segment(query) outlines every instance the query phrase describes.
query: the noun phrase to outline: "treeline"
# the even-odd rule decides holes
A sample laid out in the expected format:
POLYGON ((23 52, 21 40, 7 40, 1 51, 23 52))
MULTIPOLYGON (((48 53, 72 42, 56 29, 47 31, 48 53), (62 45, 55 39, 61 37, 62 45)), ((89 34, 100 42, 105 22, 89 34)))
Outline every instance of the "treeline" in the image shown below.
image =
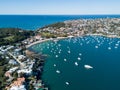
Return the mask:
POLYGON ((0 45, 4 45, 11 44, 21 41, 35 34, 33 33, 35 32, 31 31, 23 30, 18 28, 0 28, 0 45))
POLYGON ((9 69, 7 67, 8 61, 7 60, 2 58, 2 55, 0 55, 0 90, 5 90, 5 87, 7 84, 6 80, 9 78, 5 77, 5 72, 9 69))

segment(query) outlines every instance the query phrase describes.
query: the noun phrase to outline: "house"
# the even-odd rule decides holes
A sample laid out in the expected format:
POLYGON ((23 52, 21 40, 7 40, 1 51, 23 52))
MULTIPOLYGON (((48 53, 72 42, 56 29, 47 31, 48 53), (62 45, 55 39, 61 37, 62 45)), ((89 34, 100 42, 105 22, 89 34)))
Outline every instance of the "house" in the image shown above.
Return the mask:
POLYGON ((23 82, 25 82, 25 78, 23 77, 21 78, 17 78, 17 80, 16 80, 11 84, 9 84, 11 85, 5 88, 8 90, 26 90, 25 85, 23 85, 23 82))
POLYGON ((15 67, 11 68, 8 72, 12 73, 18 69, 18 67, 15 67))
POLYGON ((17 63, 14 59, 12 59, 7 63, 14 65, 18 64, 17 63))
POLYGON ((19 55, 18 58, 19 60, 23 60, 27 57, 23 55, 19 55))
POLYGON ((17 72, 18 74, 23 73, 28 74, 28 75, 32 74, 32 69, 21 69, 23 70, 18 70, 17 72))
POLYGON ((7 71, 5 74, 6 77, 11 77, 11 73, 7 71))

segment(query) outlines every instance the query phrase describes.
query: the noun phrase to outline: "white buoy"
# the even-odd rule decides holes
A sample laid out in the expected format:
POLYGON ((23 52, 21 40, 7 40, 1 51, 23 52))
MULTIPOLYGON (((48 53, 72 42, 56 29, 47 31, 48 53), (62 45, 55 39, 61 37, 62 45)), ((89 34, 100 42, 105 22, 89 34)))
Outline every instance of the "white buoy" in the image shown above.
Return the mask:
POLYGON ((93 69, 93 67, 89 65, 85 65, 83 66, 87 69, 93 69))

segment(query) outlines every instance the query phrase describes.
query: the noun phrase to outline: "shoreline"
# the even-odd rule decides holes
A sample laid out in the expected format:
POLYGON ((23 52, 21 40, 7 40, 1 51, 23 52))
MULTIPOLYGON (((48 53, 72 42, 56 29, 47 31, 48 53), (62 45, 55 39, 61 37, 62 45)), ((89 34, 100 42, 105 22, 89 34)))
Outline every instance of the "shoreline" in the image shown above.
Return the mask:
POLYGON ((87 35, 94 36, 101 36, 109 38, 120 38, 120 36, 113 35, 109 35, 97 34, 87 34, 84 36, 89 36, 87 35))
POLYGON ((77 36, 67 37, 63 37, 51 38, 43 40, 40 40, 32 43, 28 45, 26 45, 26 47, 27 49, 34 45, 48 41, 52 40, 55 41, 53 40, 58 40, 70 38, 77 37, 90 36, 88 35, 93 36, 103 36, 109 38, 120 38, 119 36, 112 35, 108 35, 98 34, 85 34, 87 35, 77 36))
MULTIPOLYGON (((120 38, 120 37, 111 35, 107 35, 99 34, 84 34, 86 35, 78 36, 74 36, 62 37, 52 38, 51 40, 51 38, 38 41, 32 43, 28 45, 26 45, 26 49, 31 51, 29 48, 34 45, 38 44, 49 41, 54 41, 55 40, 56 41, 64 39, 78 37, 91 36, 102 36, 108 38, 120 38)), ((48 86, 44 86, 48 89, 50 88, 48 86)), ((44 67, 44 65, 41 66, 44 67)), ((33 50, 32 52, 34 52, 33 50)), ((42 71, 41 73, 43 73, 42 71)), ((45 60, 44 59, 44 61, 45 61, 45 60)), ((43 82, 44 84, 44 81, 43 82)), ((38 90, 39 90, 39 89, 38 88, 38 90)))
POLYGON ((58 37, 56 38, 51 38, 43 40, 40 40, 32 43, 28 45, 26 45, 26 47, 27 49, 34 45, 48 41, 54 40, 52 41, 57 40, 59 40, 68 38, 70 37, 58 37))
POLYGON ((32 46, 43 42, 49 41, 51 39, 44 39, 46 40, 42 40, 34 42, 28 45, 26 45, 26 47, 27 49, 32 46))

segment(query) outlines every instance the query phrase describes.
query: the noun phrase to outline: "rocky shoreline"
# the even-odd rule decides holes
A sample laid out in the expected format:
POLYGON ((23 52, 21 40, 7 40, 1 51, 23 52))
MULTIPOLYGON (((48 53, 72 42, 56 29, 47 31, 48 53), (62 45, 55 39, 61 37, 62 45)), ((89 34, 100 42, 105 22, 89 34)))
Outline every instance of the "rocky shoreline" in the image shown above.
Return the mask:
POLYGON ((32 70, 33 72, 32 76, 35 76, 31 78, 34 78, 34 80, 32 80, 29 82, 29 86, 27 87, 30 87, 30 85, 33 86, 35 90, 43 89, 44 90, 48 90, 48 87, 46 87, 41 79, 41 76, 42 74, 45 61, 46 55, 44 55, 36 53, 28 48, 27 50, 29 50, 27 51, 34 54, 33 57, 35 60, 35 64, 34 62, 32 70))

